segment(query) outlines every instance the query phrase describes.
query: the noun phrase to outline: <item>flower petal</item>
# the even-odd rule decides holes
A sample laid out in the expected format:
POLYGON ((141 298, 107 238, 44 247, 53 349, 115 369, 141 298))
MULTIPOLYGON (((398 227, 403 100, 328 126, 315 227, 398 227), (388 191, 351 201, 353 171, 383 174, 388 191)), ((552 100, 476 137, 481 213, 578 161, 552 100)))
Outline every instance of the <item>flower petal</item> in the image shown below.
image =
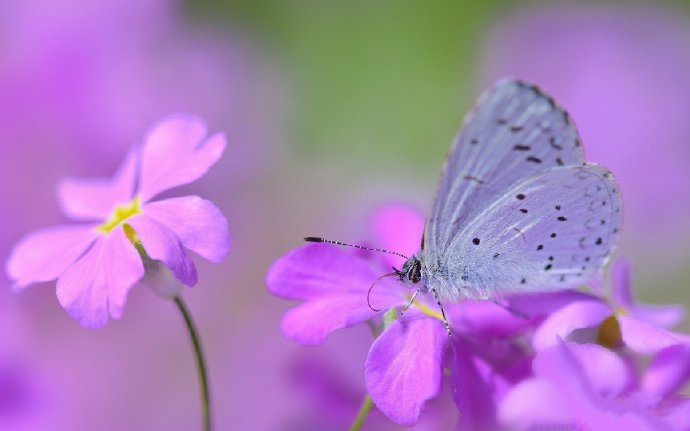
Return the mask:
POLYGON ((631 307, 634 303, 632 294, 631 269, 630 261, 619 257, 612 265, 612 272, 613 298, 616 305, 626 308, 631 307))
POLYGON ((670 305, 649 305, 637 304, 629 310, 630 315, 635 317, 637 319, 658 327, 668 328, 672 327, 679 323, 684 319, 686 312, 685 308, 683 306, 674 304, 670 305))
MULTIPOLYGON (((269 291, 278 296, 290 299, 308 299, 323 295, 337 295, 348 292, 356 293, 365 299, 367 289, 382 275, 384 271, 376 271, 365 258, 358 257, 356 253, 328 244, 308 244, 292 250, 286 255, 277 260, 270 269, 267 275, 266 281, 269 291)), ((371 303, 373 307, 383 309, 384 305, 379 303, 373 295, 389 295, 397 301, 404 301, 403 290, 391 278, 383 278, 372 290, 372 298, 371 303)))
POLYGON ((632 316, 624 315, 617 315, 620 326, 622 338, 626 345, 632 350, 639 353, 646 354, 654 353, 671 346, 679 344, 690 344, 690 336, 683 334, 674 332, 655 326, 637 319, 632 316))
POLYGON ((453 306, 446 306, 446 314, 453 325, 454 330, 480 337, 486 336, 507 337, 514 335, 527 328, 533 326, 533 322, 529 319, 511 312, 507 309, 487 300, 465 300, 453 306))
POLYGON ((579 403, 590 404, 592 395, 586 376, 578 359, 571 350, 577 344, 564 342, 561 338, 557 338, 557 340, 553 345, 537 354, 534 359, 533 364, 533 369, 535 376, 548 379, 561 389, 566 388, 563 392, 564 396, 570 404, 575 405, 579 403))
POLYGON ((665 415, 663 419, 673 430, 686 430, 690 429, 690 399, 683 399, 678 405, 674 406, 672 410, 665 415))
POLYGON ((186 197, 173 198, 146 204, 144 208, 144 213, 172 231, 186 248, 213 262, 219 262, 225 257, 229 250, 231 241, 226 218, 214 204, 197 196, 184 196, 186 197))
POLYGON ((572 411, 561 391, 550 381, 540 378, 530 378, 519 383, 511 390, 501 403, 498 414, 501 423, 509 429, 529 429, 535 425, 548 424, 554 427, 559 424, 571 424, 573 420, 572 411), (548 401, 548 408, 544 407, 548 401))
POLYGON ((134 229, 139 237, 147 253, 152 259, 164 262, 173 272, 178 279, 188 286, 192 286, 196 284, 197 280, 197 272, 194 264, 187 254, 175 233, 163 225, 151 218, 145 215, 141 215, 130 218, 128 222, 134 229))
MULTIPOLYGON (((587 368, 594 352, 595 357, 605 353, 605 348, 600 346, 585 350, 578 344, 559 341, 556 345, 538 353, 533 362, 533 368, 536 377, 547 380, 557 389, 563 401, 563 406, 567 409, 566 418, 571 426, 584 429, 608 429, 649 430, 662 429, 660 421, 628 401, 605 398, 596 394, 596 388, 591 387, 590 378, 600 378, 602 373, 588 374, 587 368), (574 352, 581 349, 579 353, 574 352)), ((546 423, 539 420, 530 422, 536 426, 553 425, 553 420, 546 423)), ((542 399, 542 405, 550 405, 551 398, 542 399)), ((614 367, 619 367, 620 363, 605 361, 614 367)), ((616 355, 612 351, 608 355, 616 355)), ((615 374, 621 374, 619 369, 615 374)))
POLYGON ((388 418, 401 425, 411 426, 417 422, 423 405, 425 401, 438 395, 441 388, 444 352, 448 338, 443 325, 439 320, 416 314, 405 319, 395 321, 374 341, 365 364, 365 380, 367 389, 375 404, 388 418))
MULTIPOLYGON (((322 296, 312 299, 287 311, 284 316, 281 325, 282 331, 286 337, 302 345, 314 345, 323 343, 328 335, 335 330, 352 326, 373 318, 377 313, 371 310, 367 304, 366 295, 362 293, 350 294, 343 294, 339 292, 332 295, 322 296)), ((390 302, 390 297, 375 298, 371 301, 384 310, 399 304, 390 302), (389 303, 383 303, 387 298, 389 303)))
POLYGON ((690 378, 690 345, 675 345, 662 350, 658 353, 649 365, 642 379, 641 385, 645 392, 655 395, 659 399, 663 399, 672 394, 685 385, 690 378))
POLYGON ((75 262, 94 241, 97 235, 94 231, 94 226, 74 225, 70 226, 62 226, 40 230, 32 233, 16 244, 6 264, 6 271, 10 279, 14 281, 13 288, 19 289, 34 283, 48 281, 58 278, 68 266, 75 262))
POLYGON ((459 425, 461 429, 494 429, 496 425, 496 404, 499 394, 505 394, 510 384, 486 362, 472 352, 472 346, 461 338, 456 336, 453 340, 450 351, 451 357, 450 367, 451 371, 451 382, 453 399, 460 413, 459 425))
MULTIPOLYGON (((377 210, 374 215, 373 222, 373 232, 379 243, 382 248, 401 253, 408 256, 412 256, 420 251, 421 241, 423 235, 425 219, 423 214, 419 211, 410 206, 402 204, 389 204, 377 210)), ((398 267, 404 263, 404 259, 394 255, 389 254, 385 254, 384 257, 389 265, 398 267)))
POLYGON ((612 270, 613 295, 617 306, 621 307, 629 311, 636 318, 652 325, 667 328, 671 327, 680 322, 685 317, 685 308, 679 305, 666 305, 662 306, 637 304, 633 299, 631 289, 632 284, 631 279, 631 270, 629 261, 619 258, 614 263, 612 270))
POLYGON ((72 318, 78 320, 82 326, 95 329, 102 327, 107 323, 109 313, 115 319, 120 319, 128 291, 144 275, 144 268, 139 254, 127 238, 122 229, 115 229, 108 235, 99 238, 88 252, 61 275, 57 283, 57 296, 60 303, 72 318))
POLYGON ((463 301, 455 307, 448 307, 447 314, 455 327, 466 333, 471 333, 477 336, 489 336, 508 337, 535 326, 541 322, 541 318, 550 315, 559 309, 572 302, 586 300, 597 300, 591 295, 573 290, 520 294, 514 294, 496 299, 496 303, 485 300, 471 300, 463 301))
POLYGON ((607 348, 596 344, 582 344, 570 343, 568 346, 570 352, 578 362, 581 368, 591 390, 600 396, 611 398, 618 396, 625 390, 629 383, 629 378, 634 372, 628 369, 628 367, 621 357, 607 348))
POLYGON ((162 191, 178 186, 190 183, 201 177, 221 156, 226 146, 226 140, 224 134, 215 134, 205 139, 207 128, 203 120, 197 117, 189 115, 178 114, 163 119, 151 129, 145 139, 142 151, 142 160, 139 190, 142 200, 146 202, 162 191))
POLYGON ((573 289, 548 292, 528 293, 512 294, 504 298, 510 307, 528 316, 548 316, 567 305, 577 301, 599 301, 599 297, 573 289))
POLYGON ((117 205, 128 203, 132 200, 138 165, 138 154, 137 150, 131 150, 112 179, 88 179, 66 178, 59 181, 57 188, 58 199, 64 214, 73 219, 80 220, 98 220, 103 221, 108 219, 117 205))
POLYGON ((540 351, 557 344, 559 340, 565 338, 575 329, 595 327, 608 317, 614 313, 609 306, 603 302, 596 300, 583 300, 570 303, 547 318, 535 332, 532 342, 533 347, 536 351, 540 351))

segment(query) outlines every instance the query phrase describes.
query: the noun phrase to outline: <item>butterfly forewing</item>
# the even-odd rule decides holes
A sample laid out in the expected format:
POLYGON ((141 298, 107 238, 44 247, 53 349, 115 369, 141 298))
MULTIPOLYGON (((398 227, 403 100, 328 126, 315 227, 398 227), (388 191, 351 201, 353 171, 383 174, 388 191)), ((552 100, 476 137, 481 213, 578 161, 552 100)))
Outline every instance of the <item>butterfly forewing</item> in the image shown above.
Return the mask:
POLYGON ((500 82, 480 98, 475 108, 467 117, 449 153, 441 178, 438 193, 425 229, 424 249, 426 260, 433 260, 446 253, 451 242, 483 211, 517 183, 536 174, 559 166, 582 165, 583 153, 577 132, 566 112, 555 103, 553 99, 534 86, 520 81, 506 80, 500 82))
POLYGON ((584 166, 558 167, 531 177, 510 188, 468 225, 464 235, 453 238, 448 245, 446 254, 437 258, 437 262, 427 262, 427 266, 438 268, 432 279, 445 279, 446 283, 438 283, 441 294, 447 297, 486 298, 497 292, 546 290, 572 287, 586 280, 604 264, 613 249, 621 223, 621 196, 611 173, 598 165, 589 164, 584 166), (524 194, 522 200, 515 197, 524 194))

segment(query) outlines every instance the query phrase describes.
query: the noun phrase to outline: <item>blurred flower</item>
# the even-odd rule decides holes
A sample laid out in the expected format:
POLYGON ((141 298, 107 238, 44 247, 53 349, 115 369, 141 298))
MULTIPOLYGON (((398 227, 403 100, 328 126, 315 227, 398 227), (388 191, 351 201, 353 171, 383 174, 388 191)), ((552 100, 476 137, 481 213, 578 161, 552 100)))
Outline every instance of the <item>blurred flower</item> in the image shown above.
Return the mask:
POLYGON ((501 404, 500 411, 501 423, 510 429, 530 429, 547 426, 562 426, 577 429, 607 429, 650 430, 669 429, 656 412, 641 405, 627 396, 626 389, 630 385, 631 371, 623 359, 607 348, 594 344, 579 344, 560 342, 538 353, 533 362, 534 377, 525 380, 513 387, 501 404))
POLYGON ((58 195, 63 212, 73 219, 90 223, 63 226, 42 230, 29 235, 17 244, 7 264, 7 273, 14 282, 15 289, 22 289, 30 284, 57 279, 57 296, 62 306, 85 327, 98 328, 105 325, 109 315, 116 319, 121 317, 128 290, 145 274, 139 247, 142 243, 148 257, 165 263, 180 281, 192 287, 197 281, 196 267, 186 252, 190 250, 213 262, 219 262, 229 250, 230 240, 225 217, 212 203, 193 195, 150 202, 153 197, 166 190, 198 180, 221 157, 226 145, 225 136, 220 133, 207 137, 207 127, 200 118, 178 114, 162 120, 150 130, 142 146, 132 150, 112 180, 88 180, 66 179, 59 184, 58 195))
POLYGON ((655 356, 648 366, 644 374, 640 379, 635 399, 642 405, 663 414, 665 421, 675 429, 690 429, 690 399, 680 391, 690 380, 690 344, 672 346, 662 350, 655 356))
POLYGON ((0 429, 4 431, 51 431, 56 429, 54 424, 59 408, 59 403, 56 397, 56 387, 53 381, 42 366, 38 365, 31 356, 31 334, 20 310, 7 300, 10 292, 3 290, 0 294, 0 429))
POLYGON ((614 348, 624 344, 633 351, 644 354, 655 353, 665 348, 678 344, 690 344, 690 337, 684 334, 674 332, 667 329, 679 323, 684 318, 684 309, 678 305, 655 306, 638 304, 632 299, 631 286, 630 265, 626 260, 620 259, 614 263, 612 270, 612 296, 609 302, 593 297, 573 301, 551 314, 535 333, 531 343, 537 351, 553 346, 576 330, 586 328, 596 328, 598 332, 598 343, 614 348))
POLYGON ((4 260, 20 234, 37 226, 53 223, 60 217, 57 208, 47 204, 50 194, 43 185, 54 182, 68 171, 87 176, 113 171, 125 152, 139 137, 142 130, 169 112, 194 112, 206 119, 212 129, 229 130, 235 157, 221 159, 222 168, 212 175, 223 175, 224 181, 210 181, 205 184, 206 189, 222 183, 224 188, 255 176, 270 161, 279 160, 283 83, 277 78, 278 70, 257 47, 256 40, 229 26, 217 27, 186 16, 183 3, 177 0, 126 0, 114 2, 106 0, 7 0, 0 3, 0 119, 0 137, 3 153, 0 163, 0 208, 3 214, 4 228, 0 230, 0 259, 4 260))
POLYGON ((0 359, 0 429, 7 431, 38 431, 49 430, 53 428, 47 423, 49 420, 47 412, 49 411, 45 398, 44 387, 40 384, 37 374, 26 365, 16 360, 11 359, 4 355, 0 359))
POLYGON ((572 115, 582 136, 589 159, 598 161, 616 173, 626 201, 626 232, 632 235, 642 235, 652 231, 656 242, 667 245, 658 239, 661 232, 676 236, 679 226, 687 226, 687 214, 690 210, 690 150, 687 144, 690 140, 690 55, 690 23, 681 13, 655 5, 615 5, 559 3, 521 8, 497 23, 489 34, 480 69, 481 80, 486 83, 507 75, 529 80, 547 89, 572 115))

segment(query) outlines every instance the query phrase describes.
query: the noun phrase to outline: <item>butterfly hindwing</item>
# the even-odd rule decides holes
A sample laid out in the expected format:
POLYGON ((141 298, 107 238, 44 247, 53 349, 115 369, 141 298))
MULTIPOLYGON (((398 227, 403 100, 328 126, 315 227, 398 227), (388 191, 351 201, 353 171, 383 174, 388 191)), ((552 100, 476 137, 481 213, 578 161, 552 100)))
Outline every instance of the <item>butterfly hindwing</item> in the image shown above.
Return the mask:
POLYGON ((585 281, 606 262, 614 246, 622 220, 622 204, 620 192, 611 173, 598 165, 589 164, 578 166, 555 167, 544 173, 535 175, 506 190, 503 195, 482 211, 466 228, 463 234, 452 239, 446 248, 446 253, 426 263, 429 268, 437 270, 431 280, 445 279, 445 289, 438 283, 442 296, 484 298, 500 292, 547 290, 571 287, 585 281))

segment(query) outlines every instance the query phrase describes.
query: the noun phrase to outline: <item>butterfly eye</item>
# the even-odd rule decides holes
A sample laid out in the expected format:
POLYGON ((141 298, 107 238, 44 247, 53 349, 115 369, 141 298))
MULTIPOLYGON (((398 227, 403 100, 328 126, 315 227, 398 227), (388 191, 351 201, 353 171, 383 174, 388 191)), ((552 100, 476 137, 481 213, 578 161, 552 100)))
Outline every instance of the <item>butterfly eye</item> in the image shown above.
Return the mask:
POLYGON ((418 283, 421 279, 421 263, 419 260, 415 260, 412 265, 410 265, 406 274, 407 279, 414 284, 418 283))

